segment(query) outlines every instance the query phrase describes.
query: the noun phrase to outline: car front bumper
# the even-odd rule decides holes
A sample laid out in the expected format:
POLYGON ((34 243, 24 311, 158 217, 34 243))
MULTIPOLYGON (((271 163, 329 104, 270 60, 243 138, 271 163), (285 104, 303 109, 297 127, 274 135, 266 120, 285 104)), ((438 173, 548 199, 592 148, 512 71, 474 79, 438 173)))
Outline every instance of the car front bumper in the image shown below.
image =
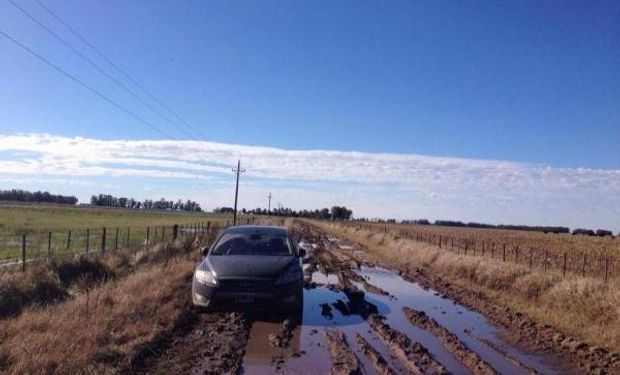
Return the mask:
POLYGON ((194 278, 192 284, 192 298, 194 305, 212 309, 234 309, 238 308, 247 309, 265 309, 276 308, 283 305, 290 305, 301 304, 301 298, 303 291, 303 277, 293 282, 280 285, 276 285, 271 281, 255 279, 229 279, 219 280, 216 286, 203 283, 194 278))

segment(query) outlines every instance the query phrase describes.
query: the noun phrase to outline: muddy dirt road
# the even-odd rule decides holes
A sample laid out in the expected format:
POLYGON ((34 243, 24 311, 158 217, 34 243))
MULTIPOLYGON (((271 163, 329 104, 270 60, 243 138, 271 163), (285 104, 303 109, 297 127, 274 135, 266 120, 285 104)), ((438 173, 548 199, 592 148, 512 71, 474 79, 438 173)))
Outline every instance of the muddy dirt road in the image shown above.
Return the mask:
MULTIPOLYGON (((296 234, 301 237, 300 244, 309 251, 304 261, 305 286, 303 311, 290 317, 269 313, 259 315, 242 313, 202 313, 189 309, 175 328, 137 358, 129 372, 155 373, 322 374, 534 374, 584 373, 571 369, 575 367, 559 357, 530 351, 512 344, 501 331, 482 315, 454 301, 446 295, 403 278, 395 271, 364 262, 363 249, 325 235, 313 227, 299 226, 296 234)), ((606 370, 592 368, 592 373, 606 370)))

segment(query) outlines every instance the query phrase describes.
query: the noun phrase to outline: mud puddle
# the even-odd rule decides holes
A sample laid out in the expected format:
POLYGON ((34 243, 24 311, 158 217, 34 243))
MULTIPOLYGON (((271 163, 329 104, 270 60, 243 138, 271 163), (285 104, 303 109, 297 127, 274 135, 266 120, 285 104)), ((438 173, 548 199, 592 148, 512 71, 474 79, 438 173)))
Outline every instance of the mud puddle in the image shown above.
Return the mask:
POLYGON ((432 290, 425 290, 417 284, 405 280, 392 271, 378 267, 367 267, 363 266, 356 272, 372 284, 390 292, 395 298, 390 298, 375 294, 366 296, 369 301, 377 300, 389 305, 392 310, 398 312, 394 314, 385 314, 386 322, 395 328, 408 334, 411 338, 420 342, 452 372, 456 373, 469 372, 464 368, 458 370, 445 361, 444 350, 438 339, 429 332, 413 326, 407 319, 402 311, 405 306, 424 312, 431 318, 457 336, 460 341, 486 361, 498 372, 509 374, 528 374, 532 372, 538 372, 546 374, 560 373, 560 371, 547 364, 551 359, 544 356, 538 356, 525 353, 516 348, 509 345, 499 338, 499 331, 480 314, 457 304, 432 290))

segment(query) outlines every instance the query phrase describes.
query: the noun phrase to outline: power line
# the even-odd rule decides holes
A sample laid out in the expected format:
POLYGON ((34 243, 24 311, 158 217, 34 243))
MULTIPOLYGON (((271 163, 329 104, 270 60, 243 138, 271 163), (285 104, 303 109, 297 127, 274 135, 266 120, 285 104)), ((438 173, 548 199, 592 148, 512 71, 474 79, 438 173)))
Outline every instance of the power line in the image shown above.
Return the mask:
POLYGON ((175 137, 158 128, 157 126, 143 119, 135 113, 120 104, 119 104, 94 88, 85 83, 75 76, 69 73, 54 63, 15 39, 0 29, 0 35, 52 67, 56 70, 93 93, 110 104, 114 106, 132 117, 138 121, 165 136, 172 139, 176 139, 175 137))
POLYGON ((151 93, 142 85, 116 64, 82 35, 48 7, 39 0, 34 0, 59 22, 63 24, 67 29, 77 37, 101 58, 103 59, 126 78, 130 81, 152 100, 158 104, 176 118, 200 137, 204 139, 205 138, 203 134, 195 128, 168 106, 151 93))
POLYGON ((97 64, 67 42, 42 22, 13 0, 7 0, 16 8, 60 42, 110 80, 139 101, 158 115, 193 139, 193 135, 189 134, 186 130, 182 128, 172 121, 164 114, 143 99, 132 90, 112 76, 97 64))

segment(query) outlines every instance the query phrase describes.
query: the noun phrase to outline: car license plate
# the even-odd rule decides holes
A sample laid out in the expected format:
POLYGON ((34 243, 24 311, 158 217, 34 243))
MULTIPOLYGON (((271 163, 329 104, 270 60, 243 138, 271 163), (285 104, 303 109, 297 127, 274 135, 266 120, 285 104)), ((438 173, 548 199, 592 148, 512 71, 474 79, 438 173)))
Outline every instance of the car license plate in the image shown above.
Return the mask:
POLYGON ((235 297, 235 302, 240 303, 253 303, 255 300, 254 295, 240 295, 235 297))

